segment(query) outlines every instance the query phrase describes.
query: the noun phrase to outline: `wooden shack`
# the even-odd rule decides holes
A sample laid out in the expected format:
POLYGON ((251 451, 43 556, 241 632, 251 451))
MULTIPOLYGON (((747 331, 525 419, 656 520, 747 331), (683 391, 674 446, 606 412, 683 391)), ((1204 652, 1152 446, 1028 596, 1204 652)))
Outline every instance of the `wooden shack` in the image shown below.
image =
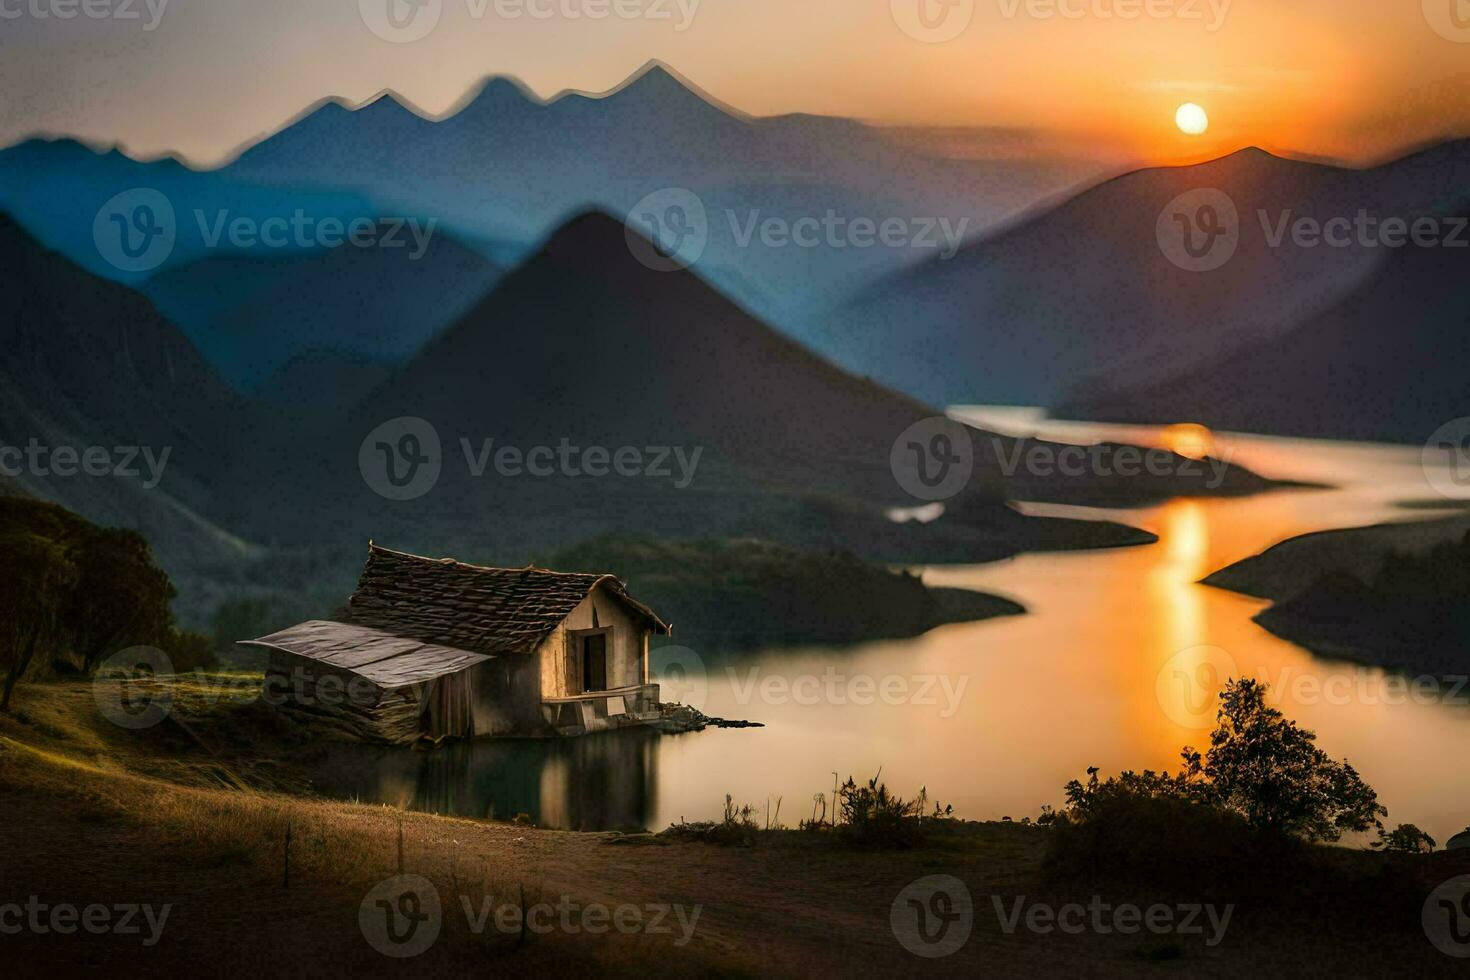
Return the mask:
POLYGON ((535 568, 491 568, 397 552, 370 544, 367 562, 343 615, 334 621, 310 621, 243 643, 270 651, 263 698, 286 713, 347 737, 400 744, 422 739, 469 738, 499 735, 570 735, 655 722, 659 717, 659 687, 648 680, 649 636, 670 634, 672 628, 628 593, 623 582, 608 574, 571 573, 535 568))

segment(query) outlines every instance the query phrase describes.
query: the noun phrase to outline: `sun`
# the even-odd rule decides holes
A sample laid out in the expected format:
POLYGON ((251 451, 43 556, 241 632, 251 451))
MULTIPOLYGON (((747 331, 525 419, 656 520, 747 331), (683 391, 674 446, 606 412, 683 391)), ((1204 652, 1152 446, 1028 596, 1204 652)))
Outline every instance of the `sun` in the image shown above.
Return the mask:
POLYGON ((1178 108, 1175 119, 1177 127, 1186 135, 1200 135, 1207 131, 1209 124, 1208 116, 1202 107, 1194 103, 1185 103, 1178 108))

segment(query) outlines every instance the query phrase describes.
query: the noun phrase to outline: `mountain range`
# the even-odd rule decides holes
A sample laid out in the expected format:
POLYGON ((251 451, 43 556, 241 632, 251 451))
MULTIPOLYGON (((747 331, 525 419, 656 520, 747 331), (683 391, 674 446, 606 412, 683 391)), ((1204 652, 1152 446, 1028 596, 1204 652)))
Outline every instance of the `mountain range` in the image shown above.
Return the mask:
MULTIPOLYGON (((1340 303, 1371 281, 1387 250, 1352 238, 1347 247, 1303 246, 1293 231, 1299 221, 1354 220, 1361 210, 1379 218, 1445 215, 1460 205, 1470 172, 1470 140, 1442 145, 1367 171, 1283 159, 1255 149, 1196 166, 1139 170, 1085 191, 1069 201, 967 245, 950 261, 935 259, 875 282, 832 313, 817 343, 844 365, 936 404, 968 402, 1086 406, 1067 394, 1094 378, 1107 385, 1145 385, 1193 368, 1200 375, 1241 347, 1268 342, 1340 303), (1201 272, 1175 263, 1165 251, 1163 233, 1178 233, 1165 209, 1183 195, 1202 191, 1222 192, 1237 211, 1235 252, 1221 267, 1201 272)), ((1168 422, 1190 419, 1188 413, 1156 419, 1168 422)))
POLYGON ((1032 499, 1084 503, 1139 501, 1177 493, 1252 492, 1270 484, 1236 467, 1220 489, 1193 478, 1082 478, 1005 472, 1001 461, 1029 447, 973 428, 975 477, 932 524, 895 524, 884 512, 910 500, 895 483, 887 458, 897 435, 935 410, 874 383, 849 375, 752 317, 690 271, 658 272, 637 261, 621 221, 591 212, 569 223, 426 346, 358 401, 296 399, 274 405, 236 393, 141 293, 91 275, 7 222, 3 227, 6 286, 5 440, 9 445, 146 446, 172 454, 157 486, 94 476, 23 476, 20 490, 61 502, 90 518, 142 529, 198 614, 221 596, 264 591, 300 597, 333 595, 363 540, 374 536, 416 549, 502 562, 524 561, 580 539, 615 531, 673 536, 750 535, 807 547, 844 547, 889 560, 984 560, 1027 550, 1136 543, 1150 536, 1117 524, 1022 517, 1007 500, 1032 499), (697 465, 665 475, 596 479, 560 471, 545 478, 477 473, 473 461, 497 447, 557 446, 564 441, 577 447, 683 448, 697 465), (442 474, 419 499, 388 499, 366 474, 363 450, 370 434, 403 415, 426 420, 440 439, 442 474))
POLYGON ((1077 391, 1056 409, 1065 416, 1131 422, 1189 419, 1222 429, 1309 437, 1423 443, 1442 425, 1465 414, 1470 397, 1470 291, 1470 210, 1451 213, 1445 227, 1460 227, 1462 246, 1408 244, 1382 258, 1370 276, 1342 299, 1279 336, 1256 341, 1158 382, 1130 385, 1121 377, 1077 391))

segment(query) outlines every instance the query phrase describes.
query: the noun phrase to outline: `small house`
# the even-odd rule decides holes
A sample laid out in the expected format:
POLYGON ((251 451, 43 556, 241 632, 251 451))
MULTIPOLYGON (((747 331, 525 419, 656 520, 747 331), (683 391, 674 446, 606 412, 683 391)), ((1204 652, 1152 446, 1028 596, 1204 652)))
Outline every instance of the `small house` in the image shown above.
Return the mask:
POLYGON ((609 574, 564 573, 537 568, 491 568, 397 552, 370 544, 367 561, 344 613, 331 621, 311 621, 244 643, 270 652, 263 697, 287 713, 354 738, 393 743, 500 735, 570 735, 658 721, 659 688, 649 680, 648 647, 651 635, 670 635, 671 627, 629 595, 623 582, 609 574))

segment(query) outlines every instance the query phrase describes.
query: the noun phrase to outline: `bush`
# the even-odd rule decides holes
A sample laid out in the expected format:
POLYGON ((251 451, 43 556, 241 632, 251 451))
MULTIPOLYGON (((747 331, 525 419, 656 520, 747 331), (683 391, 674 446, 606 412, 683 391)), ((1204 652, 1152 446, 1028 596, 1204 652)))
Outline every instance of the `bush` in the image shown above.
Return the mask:
POLYGON ((921 836, 921 820, 927 796, 922 790, 917 798, 907 801, 888 792, 886 785, 879 782, 880 773, 860 787, 851 777, 839 790, 840 832, 859 846, 883 848, 913 846, 921 836))

